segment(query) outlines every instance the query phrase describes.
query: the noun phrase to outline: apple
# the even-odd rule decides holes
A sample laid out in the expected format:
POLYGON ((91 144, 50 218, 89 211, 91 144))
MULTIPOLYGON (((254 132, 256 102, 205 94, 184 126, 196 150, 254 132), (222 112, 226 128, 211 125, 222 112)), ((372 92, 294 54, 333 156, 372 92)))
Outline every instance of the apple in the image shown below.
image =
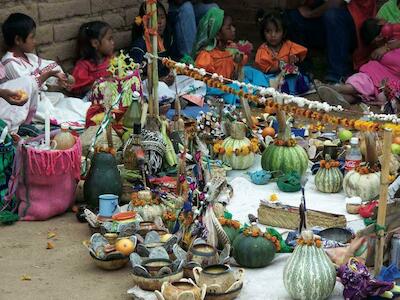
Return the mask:
POLYGON ((398 144, 392 144, 391 147, 391 151, 393 154, 400 155, 400 145, 398 144))
POLYGON ((352 137, 353 135, 351 131, 349 130, 341 130, 338 135, 338 136, 341 141, 342 142, 349 141, 352 137))

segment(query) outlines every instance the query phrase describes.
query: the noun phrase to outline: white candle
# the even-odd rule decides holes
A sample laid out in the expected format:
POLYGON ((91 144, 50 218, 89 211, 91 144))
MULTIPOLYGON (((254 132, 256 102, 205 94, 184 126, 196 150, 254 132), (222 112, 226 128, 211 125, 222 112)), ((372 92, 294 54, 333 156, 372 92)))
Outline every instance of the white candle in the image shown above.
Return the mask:
POLYGON ((47 149, 50 149, 50 114, 49 110, 46 110, 45 117, 45 144, 47 149))

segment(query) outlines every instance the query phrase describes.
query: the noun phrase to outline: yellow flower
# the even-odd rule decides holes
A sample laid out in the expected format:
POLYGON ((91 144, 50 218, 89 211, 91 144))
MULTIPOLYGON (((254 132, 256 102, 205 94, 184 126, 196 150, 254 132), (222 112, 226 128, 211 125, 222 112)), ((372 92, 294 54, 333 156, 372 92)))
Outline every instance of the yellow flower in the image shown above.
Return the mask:
POLYGON ((233 148, 231 147, 227 147, 226 150, 226 155, 231 156, 233 153, 233 148))
POLYGON ((219 153, 219 151, 221 147, 222 146, 218 143, 215 143, 217 144, 214 144, 213 149, 214 153, 219 153))
POLYGON ((243 146, 241 149, 241 154, 244 155, 244 156, 249 154, 250 152, 249 147, 247 146, 243 146))
POLYGON ((273 202, 279 201, 278 200, 278 195, 274 193, 273 192, 270 196, 270 201, 273 202))
POLYGON ((259 147, 258 144, 252 144, 251 147, 251 151, 255 153, 259 151, 259 147))
POLYGON ((134 22, 137 26, 140 26, 142 24, 143 20, 141 16, 136 16, 134 22))

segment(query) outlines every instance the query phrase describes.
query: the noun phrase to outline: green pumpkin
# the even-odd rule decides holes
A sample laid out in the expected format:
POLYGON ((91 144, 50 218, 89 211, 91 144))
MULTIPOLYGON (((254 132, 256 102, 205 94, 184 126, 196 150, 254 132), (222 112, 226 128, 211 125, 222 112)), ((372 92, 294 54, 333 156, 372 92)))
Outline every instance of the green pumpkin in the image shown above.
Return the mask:
POLYGON ((316 174, 315 179, 315 184, 318 191, 325 193, 336 193, 340 191, 342 187, 343 179, 343 175, 339 168, 335 167, 327 169, 328 168, 320 168, 316 174))
MULTIPOLYGON (((270 144, 266 149, 262 155, 261 164, 263 169, 269 171, 274 172, 279 171, 286 174, 292 171, 295 171, 302 176, 304 175, 308 167, 308 156, 306 152, 302 147, 297 145, 293 146, 279 146, 274 144, 270 144)), ((273 175, 277 176, 279 172, 278 172, 273 175)))
POLYGON ((273 243, 263 237, 257 237, 247 236, 242 233, 236 237, 233 243, 233 256, 238 264, 241 266, 251 268, 259 268, 264 267, 271 263, 276 253, 276 249, 273 243))
POLYGON ((231 243, 232 244, 237 236, 239 235, 239 230, 234 228, 235 227, 229 226, 222 226, 223 229, 227 235, 231 243))
POLYGON ((223 143, 222 146, 225 150, 230 149, 233 151, 233 154, 224 154, 221 159, 226 163, 232 167, 232 169, 238 170, 242 170, 247 169, 253 165, 255 157, 254 153, 250 151, 247 155, 241 155, 243 154, 236 155, 235 152, 236 149, 239 149, 245 146, 251 146, 250 140, 245 136, 245 132, 246 128, 244 123, 236 122, 231 125, 231 136, 226 138, 223 143))
MULTIPOLYGON (((284 270, 283 278, 285 287, 289 294, 293 299, 308 300, 310 299, 317 300, 327 299, 331 294, 334 288, 336 281, 336 271, 334 266, 322 247, 318 248, 315 244, 309 246, 305 244, 303 245, 297 245, 294 251, 288 260, 284 270)), ((306 231, 301 234, 305 242, 306 241, 314 239, 313 233, 310 231, 306 231)))

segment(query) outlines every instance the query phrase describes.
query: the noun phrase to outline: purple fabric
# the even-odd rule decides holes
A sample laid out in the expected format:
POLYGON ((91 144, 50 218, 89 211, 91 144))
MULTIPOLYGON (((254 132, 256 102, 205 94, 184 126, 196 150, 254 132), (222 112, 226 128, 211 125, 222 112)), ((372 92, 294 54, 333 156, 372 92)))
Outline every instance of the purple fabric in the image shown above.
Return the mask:
POLYGON ((395 283, 389 282, 379 281, 371 278, 371 276, 366 266, 354 258, 352 258, 348 263, 341 266, 338 271, 338 276, 341 280, 344 287, 343 295, 346 300, 359 300, 367 298, 369 296, 378 296, 386 291, 390 291, 393 287, 395 283))

